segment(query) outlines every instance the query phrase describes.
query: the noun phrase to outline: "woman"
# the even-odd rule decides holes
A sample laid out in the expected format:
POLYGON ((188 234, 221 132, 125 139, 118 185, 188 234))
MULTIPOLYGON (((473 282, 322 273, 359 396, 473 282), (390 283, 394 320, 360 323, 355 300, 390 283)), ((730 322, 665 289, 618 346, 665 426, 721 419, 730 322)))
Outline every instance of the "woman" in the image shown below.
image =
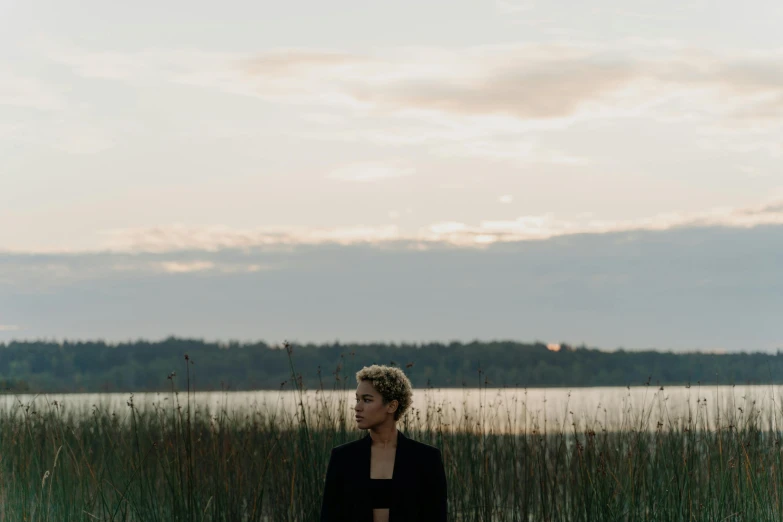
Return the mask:
POLYGON ((366 437, 332 448, 327 470, 321 512, 321 522, 447 522, 447 485, 441 453, 438 448, 408 438, 396 428, 396 423, 412 404, 412 385, 404 372, 396 367, 373 365, 361 369, 356 375, 357 382, 355 414, 358 428, 369 430, 366 437))

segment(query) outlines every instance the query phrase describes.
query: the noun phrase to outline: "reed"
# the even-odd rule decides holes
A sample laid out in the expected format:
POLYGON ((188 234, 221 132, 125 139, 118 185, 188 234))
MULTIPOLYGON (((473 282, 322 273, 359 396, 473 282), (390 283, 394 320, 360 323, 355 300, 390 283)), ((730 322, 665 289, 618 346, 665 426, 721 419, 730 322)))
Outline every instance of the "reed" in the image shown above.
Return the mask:
MULTIPOLYGON (((197 363, 185 355, 185 388, 180 392, 177 374, 170 373, 170 393, 150 407, 138 408, 132 394, 121 412, 96 404, 89 413, 72 412, 45 397, 42 409, 7 394, 14 405, 0 413, 0 521, 232 521, 318 521, 324 477, 331 447, 364 436, 364 431, 345 429, 355 380, 342 361, 335 370, 331 390, 344 392, 335 403, 323 399, 324 386, 319 366, 316 408, 304 407, 302 377, 296 373, 293 347, 286 343, 291 372, 290 383, 300 398, 294 413, 254 409, 235 411, 225 407, 196 406, 193 397, 197 363)), ((408 436, 441 448, 447 475, 450 519, 457 521, 681 521, 780 520, 783 515, 783 461, 776 409, 763 416, 752 401, 742 407, 735 404, 710 420, 705 400, 688 403, 688 418, 670 419, 661 388, 637 411, 626 411, 620 431, 609 431, 597 416, 580 420, 566 407, 557 425, 571 428, 550 431, 551 419, 518 424, 519 398, 489 411, 482 402, 476 417, 467 414, 446 422, 447 406, 429 402, 408 412, 398 425, 408 436), (515 430, 499 433, 497 421, 501 414, 515 430), (655 409, 659 416, 652 430, 648 427, 655 409)), ((491 381, 478 369, 478 390, 486 395, 491 381)), ((524 391, 521 406, 528 408, 524 391)))

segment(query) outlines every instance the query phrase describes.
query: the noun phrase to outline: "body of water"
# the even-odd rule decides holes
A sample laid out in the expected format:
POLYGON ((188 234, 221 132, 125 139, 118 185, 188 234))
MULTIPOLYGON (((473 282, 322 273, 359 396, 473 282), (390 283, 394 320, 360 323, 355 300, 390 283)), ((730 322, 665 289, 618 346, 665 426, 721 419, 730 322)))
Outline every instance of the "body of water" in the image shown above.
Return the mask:
MULTIPOLYGON (((406 422, 433 429, 440 425, 446 430, 503 433, 555 433, 589 430, 667 430, 693 425, 697 428, 744 424, 750 417, 759 418, 763 428, 776 430, 783 418, 781 386, 765 385, 724 386, 712 386, 553 388, 501 388, 415 389, 411 409, 398 425, 403 430, 406 422)), ((357 429, 353 417, 354 389, 343 391, 293 391, 201 392, 191 393, 189 398, 192 411, 215 415, 224 410, 233 416, 264 415, 278 419, 289 418, 298 423, 303 407, 311 425, 315 423, 315 416, 342 421, 348 430, 357 429)), ((0 407, 19 415, 40 414, 51 409, 62 415, 90 415, 95 408, 114 412, 121 421, 129 419, 131 399, 137 410, 154 409, 188 408, 188 397, 186 393, 156 392, 151 393, 41 394, 37 395, 5 394, 0 399, 0 407)))

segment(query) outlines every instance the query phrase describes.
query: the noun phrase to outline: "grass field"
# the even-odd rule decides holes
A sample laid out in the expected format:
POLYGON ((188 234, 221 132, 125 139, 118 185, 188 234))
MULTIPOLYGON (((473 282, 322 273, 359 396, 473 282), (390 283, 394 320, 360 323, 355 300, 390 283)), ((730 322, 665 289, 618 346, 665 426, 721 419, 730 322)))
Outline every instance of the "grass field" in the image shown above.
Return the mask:
MULTIPOLYGON (((321 404, 315 409, 301 407, 294 416, 260 411, 238 413, 194 408, 189 384, 191 372, 198 366, 186 358, 180 378, 170 374, 172 400, 140 411, 129 397, 125 412, 110 412, 96 405, 87 416, 62 411, 61 405, 50 401, 41 412, 21 403, 0 416, 0 521, 317 521, 319 516, 323 484, 330 448, 362 436, 367 432, 343 429, 348 404, 321 404)), ((783 461, 776 412, 763 419, 755 409, 722 412, 714 421, 706 416, 706 404, 700 403, 687 419, 651 430, 640 428, 648 412, 642 411, 619 432, 605 432, 599 423, 574 426, 571 433, 548 433, 536 424, 521 427, 521 434, 498 434, 489 426, 480 430, 483 421, 465 416, 456 426, 442 423, 442 406, 429 404, 400 420, 399 428, 412 438, 440 447, 446 467, 450 520, 479 521, 779 521, 783 515, 783 461)), ((345 401, 351 401, 356 379, 337 368, 331 389, 346 390, 345 401)), ((302 391, 294 366, 293 349, 288 347, 292 388, 302 391)), ((568 410, 560 422, 568 422, 568 410)))

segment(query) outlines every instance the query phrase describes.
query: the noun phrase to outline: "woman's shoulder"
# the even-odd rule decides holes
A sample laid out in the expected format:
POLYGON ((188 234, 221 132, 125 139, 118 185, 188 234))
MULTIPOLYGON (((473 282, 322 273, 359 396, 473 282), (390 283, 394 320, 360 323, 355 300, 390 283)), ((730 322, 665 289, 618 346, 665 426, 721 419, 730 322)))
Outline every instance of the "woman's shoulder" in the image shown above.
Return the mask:
POLYGON ((421 455, 435 456, 440 454, 440 449, 435 446, 426 443, 410 438, 408 438, 409 445, 413 453, 421 455))
MULTIPOLYGON (((440 453, 440 448, 406 436, 405 441, 408 451, 415 454, 436 455, 440 453)), ((331 451, 335 454, 349 453, 361 449, 363 443, 367 442, 364 437, 356 440, 347 442, 333 447, 331 451)))

